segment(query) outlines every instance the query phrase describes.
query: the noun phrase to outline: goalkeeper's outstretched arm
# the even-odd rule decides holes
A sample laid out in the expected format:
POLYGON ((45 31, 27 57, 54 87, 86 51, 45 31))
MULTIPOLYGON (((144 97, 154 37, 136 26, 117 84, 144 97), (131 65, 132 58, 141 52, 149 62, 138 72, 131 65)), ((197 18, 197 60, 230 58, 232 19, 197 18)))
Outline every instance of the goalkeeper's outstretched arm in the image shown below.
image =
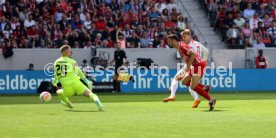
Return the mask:
POLYGON ((79 67, 79 65, 78 67, 76 63, 75 66, 75 70, 77 73, 77 74, 85 85, 89 88, 88 89, 92 90, 93 88, 93 86, 91 82, 87 79, 85 75, 79 67))
POLYGON ((79 67, 79 65, 78 67, 76 63, 75 65, 75 71, 76 71, 78 76, 82 79, 86 79, 86 76, 85 75, 79 67))

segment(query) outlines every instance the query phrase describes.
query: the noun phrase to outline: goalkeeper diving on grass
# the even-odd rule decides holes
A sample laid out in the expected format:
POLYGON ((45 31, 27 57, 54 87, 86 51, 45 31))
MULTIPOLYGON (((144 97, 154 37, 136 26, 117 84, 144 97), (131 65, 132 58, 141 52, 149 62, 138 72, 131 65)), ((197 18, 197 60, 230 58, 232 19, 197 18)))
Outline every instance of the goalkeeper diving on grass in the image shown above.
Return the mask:
POLYGON ((61 57, 57 59, 54 63, 54 77, 52 83, 55 87, 58 87, 58 83, 60 82, 63 89, 59 88, 56 92, 57 94, 59 99, 61 100, 61 104, 62 104, 70 108, 74 108, 72 103, 68 98, 68 97, 76 95, 82 95, 91 99, 93 99, 99 110, 100 111, 104 111, 103 106, 99 99, 97 95, 92 92, 93 84, 89 81, 88 81, 84 74, 80 69, 77 64, 75 60, 71 58, 72 53, 71 48, 69 45, 63 45, 60 49, 61 57))

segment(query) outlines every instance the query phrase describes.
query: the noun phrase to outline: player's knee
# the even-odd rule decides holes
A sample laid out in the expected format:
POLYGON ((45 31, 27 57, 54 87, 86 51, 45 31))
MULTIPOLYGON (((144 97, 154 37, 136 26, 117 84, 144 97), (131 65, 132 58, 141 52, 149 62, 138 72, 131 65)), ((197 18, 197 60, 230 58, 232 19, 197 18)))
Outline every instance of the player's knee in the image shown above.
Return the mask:
POLYGON ((63 89, 59 89, 55 92, 59 95, 63 93, 63 89))

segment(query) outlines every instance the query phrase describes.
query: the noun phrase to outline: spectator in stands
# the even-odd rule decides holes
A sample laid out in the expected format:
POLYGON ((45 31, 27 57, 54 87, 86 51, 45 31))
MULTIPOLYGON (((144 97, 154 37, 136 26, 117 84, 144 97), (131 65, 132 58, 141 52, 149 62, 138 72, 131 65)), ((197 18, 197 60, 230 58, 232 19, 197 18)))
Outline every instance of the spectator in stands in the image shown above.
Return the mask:
POLYGON ((165 21, 165 26, 167 30, 169 30, 176 26, 175 22, 172 21, 171 16, 168 16, 167 20, 163 20, 165 21))
POLYGON ((238 18, 234 19, 234 22, 239 29, 240 29, 244 26, 245 22, 245 19, 241 17, 241 13, 239 13, 238 12, 237 17, 238 18))
POLYGON ((57 9, 58 8, 56 13, 55 11, 54 18, 55 22, 57 23, 61 21, 63 17, 63 12, 60 6, 61 5, 58 5, 57 9))
POLYGON ((149 39, 148 34, 145 30, 145 32, 143 32, 143 34, 141 38, 140 37, 141 48, 148 48, 149 46, 150 41, 151 43, 150 37, 149 39))
POLYGON ((11 26, 12 30, 15 30, 17 26, 20 26, 19 18, 15 17, 12 17, 11 26))
POLYGON ((214 26, 215 25, 216 17, 216 13, 218 9, 218 6, 216 2, 213 1, 215 0, 210 0, 210 5, 209 3, 208 10, 209 18, 211 22, 211 26, 214 26))
POLYGON ((24 22, 24 26, 27 30, 30 26, 31 27, 35 25, 35 21, 33 20, 33 16, 31 15, 29 15, 27 20, 26 18, 24 22))
POLYGON ((96 18, 95 21, 95 28, 97 31, 101 31, 100 32, 105 30, 106 28, 106 21, 104 17, 103 16, 99 16, 99 18, 96 18))
POLYGON ((101 33, 97 33, 96 37, 93 42, 92 45, 95 45, 93 46, 98 47, 102 42, 102 34, 101 33))
POLYGON ((247 18, 245 19, 249 19, 253 18, 254 14, 255 14, 255 10, 251 8, 253 7, 252 6, 250 2, 249 4, 248 2, 247 9, 246 8, 243 12, 243 17, 247 18))
POLYGON ((53 42, 52 44, 52 42, 50 33, 47 33, 46 36, 45 40, 44 38, 45 47, 49 48, 52 47, 53 42))
POLYGON ((156 48, 170 48, 168 47, 170 46, 166 45, 164 40, 160 40, 160 44, 156 46, 158 47, 156 48))
POLYGON ((2 48, 2 52, 5 59, 10 57, 13 56, 13 48, 9 40, 7 39, 5 39, 5 41, 1 43, 2 48))
POLYGON ((157 19, 157 17, 161 15, 159 13, 154 7, 152 10, 148 15, 148 16, 151 20, 156 19, 157 19))
POLYGON ((275 45, 276 41, 276 20, 273 20, 272 27, 271 27, 267 30, 267 34, 268 33, 270 38, 272 42, 272 45, 275 46, 276 44, 275 45))
POLYGON ((41 47, 41 39, 38 38, 40 37, 35 37, 32 42, 32 44, 31 42, 32 48, 37 48, 41 47))
POLYGON ((32 39, 31 40, 31 42, 34 38, 35 40, 35 37, 39 37, 38 34, 38 28, 37 30, 36 25, 31 26, 29 29, 27 29, 28 38, 32 39))
POLYGON ((261 43, 261 38, 259 37, 258 36, 257 41, 253 42, 253 48, 259 48, 257 49, 265 48, 265 45, 262 41, 261 43))
POLYGON ((169 15, 169 13, 168 9, 164 9, 162 12, 161 18, 162 20, 166 20, 169 15))
POLYGON ((265 25, 263 25, 265 29, 268 29, 272 24, 273 19, 267 14, 264 14, 263 24, 265 25))
MULTIPOLYGON (((167 7, 164 0, 156 0, 155 7, 160 13, 167 7)), ((150 1, 149 0, 149 2, 150 2, 150 1)))
POLYGON ((80 48, 79 42, 77 41, 75 41, 73 47, 74 48, 80 48))
POLYGON ((66 15, 62 15, 62 17, 61 21, 58 22, 62 31, 68 27, 69 23, 67 19, 67 16, 66 15))
POLYGON ((240 36, 240 32, 238 28, 237 30, 236 24, 233 24, 231 28, 229 30, 228 28, 227 35, 227 43, 231 45, 228 47, 232 48, 235 48, 235 45, 238 44, 238 37, 240 36))
POLYGON ((260 19, 258 13, 255 13, 253 18, 250 18, 249 20, 250 28, 253 30, 257 28, 258 27, 258 23, 263 21, 262 20, 261 17, 260 19))
POLYGON ((140 47, 140 42, 139 38, 136 33, 137 32, 132 32, 131 37, 126 40, 127 42, 127 48, 136 48, 140 47))
POLYGON ((257 32, 261 40, 261 42, 262 42, 267 45, 270 45, 271 43, 271 41, 267 32, 266 33, 266 29, 263 27, 263 23, 261 22, 258 23, 258 29, 257 27, 254 31, 256 34, 257 32))
POLYGON ((35 64, 31 63, 27 66, 29 67, 25 70, 29 71, 33 71, 34 69, 34 65, 35 64))
POLYGON ((13 29, 12 31, 10 23, 6 23, 5 28, 4 26, 4 31, 2 32, 4 36, 5 39, 9 39, 13 32, 13 29))
POLYGON ((178 28, 180 31, 184 31, 182 30, 186 29, 186 23, 183 16, 178 16, 177 26, 177 30, 178 28))
POLYGON ((258 57, 257 55, 255 62, 256 64, 256 68, 259 69, 266 69, 268 65, 267 66, 268 63, 266 59, 263 55, 263 51, 264 50, 260 49, 258 51, 258 57))
POLYGON ((122 32, 124 35, 126 39, 130 38, 133 31, 132 28, 131 30, 129 24, 126 24, 124 30, 122 32))
POLYGON ((221 29, 222 37, 222 41, 225 41, 226 40, 226 36, 227 30, 231 28, 231 27, 234 23, 233 24, 232 14, 228 14, 227 18, 223 21, 223 24, 221 29))
POLYGON ((40 47, 37 48, 47 48, 44 40, 41 40, 40 47))
POLYGON ((58 37, 54 42, 56 48, 60 48, 62 46, 64 41, 63 37, 63 33, 60 33, 59 32, 58 37))
POLYGON ((182 15, 181 14, 177 12, 177 8, 172 8, 172 11, 170 15, 171 19, 173 22, 177 22, 178 18, 178 16, 182 15))
POLYGON ((91 25, 92 23, 89 13, 86 17, 86 19, 83 24, 86 30, 90 30, 91 29, 91 25))
POLYGON ((102 45, 100 45, 96 48, 108 48, 108 41, 107 40, 103 40, 101 44, 102 45))
POLYGON ((166 7, 170 12, 173 11, 174 8, 177 12, 178 11, 177 8, 178 8, 177 5, 176 0, 168 0, 168 3, 166 7))
POLYGON ((92 45, 92 42, 88 40, 87 42, 86 40, 86 46, 85 44, 84 49, 89 49, 95 46, 92 45))
POLYGON ((245 40, 248 40, 252 37, 253 33, 251 29, 250 30, 250 26, 248 22, 247 21, 244 25, 244 27, 242 29, 243 36, 245 40))
POLYGON ((121 31, 121 30, 120 28, 117 32, 117 36, 116 34, 117 38, 117 42, 116 40, 117 44, 120 44, 120 48, 123 49, 127 48, 126 47, 126 39, 124 35, 121 31))

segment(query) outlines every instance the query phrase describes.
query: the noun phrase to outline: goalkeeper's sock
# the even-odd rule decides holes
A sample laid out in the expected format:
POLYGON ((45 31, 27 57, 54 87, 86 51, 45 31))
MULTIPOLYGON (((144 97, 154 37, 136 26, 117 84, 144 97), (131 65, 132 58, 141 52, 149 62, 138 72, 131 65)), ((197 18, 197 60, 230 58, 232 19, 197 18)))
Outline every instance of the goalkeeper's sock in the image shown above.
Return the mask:
POLYGON ((172 80, 171 88, 170 86, 171 93, 170 97, 175 97, 176 91, 178 87, 178 81, 175 79, 172 80))
POLYGON ((195 100, 199 99, 198 98, 198 94, 193 90, 189 87, 189 91, 192 96, 194 99, 195 100))
POLYGON ((93 99, 99 110, 100 111, 104 111, 103 105, 102 104, 99 98, 96 94, 92 93, 90 93, 89 96, 90 99, 93 99))
POLYGON ((69 108, 73 108, 73 104, 71 102, 68 98, 69 97, 67 97, 63 94, 63 90, 62 89, 58 89, 60 90, 57 90, 57 94, 59 99, 60 99, 62 104, 64 105, 64 102, 69 108))

